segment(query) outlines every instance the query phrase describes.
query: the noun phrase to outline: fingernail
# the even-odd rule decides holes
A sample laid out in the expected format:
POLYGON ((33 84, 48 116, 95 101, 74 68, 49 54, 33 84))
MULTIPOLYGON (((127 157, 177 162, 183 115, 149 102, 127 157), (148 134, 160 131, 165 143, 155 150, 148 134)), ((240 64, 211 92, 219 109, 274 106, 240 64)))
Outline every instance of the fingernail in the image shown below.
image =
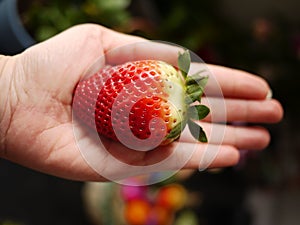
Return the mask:
POLYGON ((267 94, 266 99, 267 100, 268 100, 272 99, 273 95, 273 93, 271 89, 270 88, 267 94))

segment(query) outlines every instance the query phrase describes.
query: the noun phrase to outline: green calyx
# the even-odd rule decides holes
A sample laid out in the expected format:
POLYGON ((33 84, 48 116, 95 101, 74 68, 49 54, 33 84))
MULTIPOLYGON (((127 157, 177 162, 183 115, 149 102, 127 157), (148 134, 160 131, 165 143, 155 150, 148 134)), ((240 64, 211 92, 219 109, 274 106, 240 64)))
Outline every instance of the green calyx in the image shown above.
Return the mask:
POLYGON ((190 68, 191 59, 189 51, 187 49, 182 53, 179 52, 178 59, 178 66, 185 81, 186 91, 186 96, 185 101, 187 105, 189 105, 187 113, 187 117, 186 121, 183 121, 174 127, 170 133, 170 137, 174 137, 179 136, 186 124, 188 124, 189 129, 191 133, 195 139, 201 142, 208 142, 207 137, 202 127, 196 122, 203 119, 210 113, 210 109, 206 106, 201 104, 201 98, 204 93, 204 88, 207 84, 208 78, 207 76, 203 76, 200 74, 204 71, 200 71, 192 75, 188 76, 188 72, 190 68), (192 103, 196 103, 192 105, 192 103))
POLYGON ((168 139, 176 139, 178 136, 179 138, 179 136, 183 130, 185 126, 183 123, 184 122, 181 122, 177 124, 170 132, 166 137, 168 139))
POLYGON ((187 115, 188 119, 187 122, 189 129, 191 133, 195 139, 201 142, 206 142, 208 141, 205 133, 201 126, 196 122, 194 121, 198 121, 203 119, 209 114, 210 110, 207 106, 203 105, 199 104, 201 105, 194 105, 189 107, 188 110, 187 115))

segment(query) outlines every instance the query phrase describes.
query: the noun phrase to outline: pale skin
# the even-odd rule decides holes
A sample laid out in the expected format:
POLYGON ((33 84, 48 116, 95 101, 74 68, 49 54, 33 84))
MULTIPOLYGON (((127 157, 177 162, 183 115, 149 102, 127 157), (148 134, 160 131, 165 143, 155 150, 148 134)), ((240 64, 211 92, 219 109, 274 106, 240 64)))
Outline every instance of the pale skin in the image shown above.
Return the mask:
MULTIPOLYGON (((110 50, 124 45, 131 44, 131 52, 117 52, 105 58, 105 62, 112 62, 117 63, 124 55, 134 58, 139 54, 134 44, 145 40, 140 38, 121 34, 100 26, 88 24, 74 27, 42 43, 38 44, 15 56, 0 56, 0 86, 1 90, 0 101, 0 157, 30 168, 49 174, 68 179, 86 181, 104 181, 105 179, 88 164, 82 155, 78 146, 78 142, 83 141, 75 138, 73 130, 72 113, 72 100, 74 89, 89 67, 102 55, 110 50)), ((283 110, 278 100, 266 98, 270 90, 266 81, 259 77, 246 72, 209 64, 209 69, 214 73, 225 98, 225 104, 227 109, 226 122, 242 121, 249 123, 277 123, 283 118, 283 110)), ((220 146, 217 156, 210 165, 211 168, 233 166, 239 161, 239 149, 260 150, 265 148, 270 142, 269 132, 263 127, 244 127, 229 125, 225 128, 223 140, 214 139, 207 144, 197 143, 196 150, 184 166, 187 169, 198 169, 199 161, 208 145, 216 145, 220 146)), ((160 147, 153 151, 146 152, 132 151, 115 142, 107 141, 106 146, 125 162, 136 165, 148 165, 169 154, 179 145, 184 149, 176 152, 178 158, 185 154, 185 150, 194 142, 188 132, 184 131, 181 139, 168 146, 160 147)), ((124 170, 114 167, 103 151, 103 157, 99 157, 100 170, 110 170, 120 178, 125 178, 129 175, 124 170)), ((178 169, 175 163, 160 168, 161 170, 178 169)), ((211 121, 209 116, 203 125, 208 131, 211 126, 211 121)), ((214 94, 214 87, 208 83, 207 94, 214 94)), ((152 54, 146 51, 142 54, 152 54)), ((81 139, 88 139, 86 135, 81 139)), ((161 55, 162 59, 164 55, 162 51, 161 55)))

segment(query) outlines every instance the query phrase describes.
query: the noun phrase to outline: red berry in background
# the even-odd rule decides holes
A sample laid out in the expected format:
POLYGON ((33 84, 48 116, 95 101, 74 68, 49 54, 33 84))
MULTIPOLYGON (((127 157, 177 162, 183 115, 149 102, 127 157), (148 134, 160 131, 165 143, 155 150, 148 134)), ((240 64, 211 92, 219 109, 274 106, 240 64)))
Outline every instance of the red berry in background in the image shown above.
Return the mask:
POLYGON ((188 124, 192 134, 198 140, 203 142, 207 141, 206 135, 200 126, 193 121, 202 119, 210 112, 206 106, 199 104, 207 79, 199 74, 187 76, 190 62, 190 55, 187 51, 179 55, 178 62, 179 70, 166 62, 154 60, 146 60, 130 62, 124 64, 111 67, 105 67, 92 76, 78 83, 74 96, 73 103, 73 107, 76 117, 91 128, 96 130, 99 135, 118 141, 130 148, 140 150, 150 150, 160 145, 164 145, 170 143, 178 138, 186 124, 188 124), (195 102, 199 103, 191 106, 189 105, 195 102))
POLYGON ((165 186, 160 189, 157 195, 156 204, 168 209, 171 211, 175 211, 178 210, 183 207, 186 202, 187 194, 185 188, 178 184, 171 184, 166 186, 165 186))
POLYGON ((147 220, 148 221, 151 208, 151 206, 149 202, 142 200, 141 200, 135 199, 137 200, 130 201, 125 204, 124 213, 124 217, 126 221, 129 225, 143 225, 147 224, 147 220))

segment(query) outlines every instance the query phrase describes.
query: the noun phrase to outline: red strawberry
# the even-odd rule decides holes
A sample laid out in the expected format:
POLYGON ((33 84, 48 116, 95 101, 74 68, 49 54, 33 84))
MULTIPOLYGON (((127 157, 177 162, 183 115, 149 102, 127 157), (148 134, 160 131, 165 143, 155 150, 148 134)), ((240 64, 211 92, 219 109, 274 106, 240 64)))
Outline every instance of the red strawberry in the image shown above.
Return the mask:
POLYGON ((210 112, 206 106, 198 104, 190 104, 197 101, 199 102, 203 93, 203 89, 207 81, 207 77, 203 77, 198 74, 187 76, 187 72, 190 64, 190 56, 188 51, 178 55, 178 69, 162 61, 150 60, 135 61, 111 67, 105 67, 92 76, 78 83, 75 93, 73 103, 73 108, 77 117, 91 128, 95 128, 98 134, 119 141, 130 148, 142 150, 147 150, 152 149, 157 146, 167 144, 177 139, 187 123, 191 132, 196 139, 203 142, 207 141, 206 135, 200 126, 193 122, 193 119, 202 119, 210 112))

